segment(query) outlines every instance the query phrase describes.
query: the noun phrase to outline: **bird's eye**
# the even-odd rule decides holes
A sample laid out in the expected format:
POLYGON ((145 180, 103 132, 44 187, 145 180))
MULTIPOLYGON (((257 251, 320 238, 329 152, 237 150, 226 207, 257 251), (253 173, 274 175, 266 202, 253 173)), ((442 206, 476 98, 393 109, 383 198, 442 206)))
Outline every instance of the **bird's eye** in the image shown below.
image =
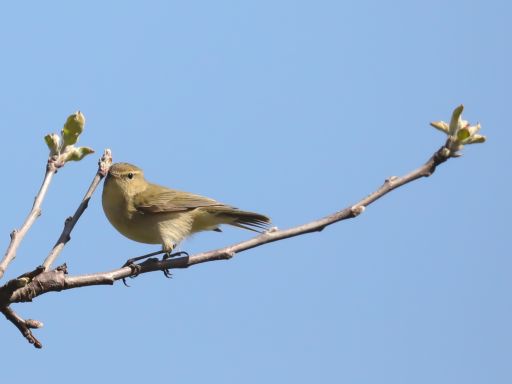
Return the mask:
POLYGON ((133 173, 129 173, 128 176, 128 177, 130 180, 133 179, 133 173))

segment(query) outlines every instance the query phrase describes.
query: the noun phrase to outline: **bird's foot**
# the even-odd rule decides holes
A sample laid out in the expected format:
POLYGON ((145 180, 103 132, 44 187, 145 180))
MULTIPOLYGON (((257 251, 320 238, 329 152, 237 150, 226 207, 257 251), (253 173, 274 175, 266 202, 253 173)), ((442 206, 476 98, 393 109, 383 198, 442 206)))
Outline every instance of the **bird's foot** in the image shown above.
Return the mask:
MULTIPOLYGON (((139 261, 140 260, 149 258, 152 256, 163 253, 160 251, 138 257, 129 259, 126 262, 121 268, 128 267, 130 267, 132 271, 132 274, 128 277, 133 278, 137 277, 140 273, 142 268, 140 265, 134 264, 135 261, 139 261)), ((123 282, 128 288, 129 286, 126 282, 126 278, 122 278, 123 282)))
POLYGON ((178 256, 184 255, 188 256, 190 255, 186 252, 177 252, 173 254, 172 254, 169 252, 168 252, 163 256, 163 260, 168 260, 166 259, 172 258, 178 256))
MULTIPOLYGON (((123 269, 125 267, 130 267, 132 273, 131 274, 129 277, 133 279, 139 275, 142 269, 143 268, 139 265, 133 263, 134 259, 130 259, 123 265, 123 269)), ((126 278, 122 278, 123 282, 125 286, 130 287, 126 282, 126 278)))
MULTIPOLYGON (((173 257, 179 256, 183 254, 184 254, 187 256, 189 256, 190 255, 186 252, 179 252, 172 254, 169 252, 168 252, 163 256, 162 260, 166 260, 173 257)), ((168 269, 164 269, 163 272, 166 278, 172 278, 172 275, 168 269)))

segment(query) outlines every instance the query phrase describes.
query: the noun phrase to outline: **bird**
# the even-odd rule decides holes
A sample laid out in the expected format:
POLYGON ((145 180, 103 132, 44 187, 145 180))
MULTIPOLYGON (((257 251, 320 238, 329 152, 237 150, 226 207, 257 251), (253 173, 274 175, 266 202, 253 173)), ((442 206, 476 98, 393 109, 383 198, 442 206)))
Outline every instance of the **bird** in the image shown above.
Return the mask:
POLYGON ((129 163, 116 163, 110 167, 105 179, 102 196, 102 204, 105 215, 114 228, 127 238, 137 242, 149 244, 161 244, 162 250, 166 252, 167 257, 172 256, 171 252, 184 240, 191 235, 203 231, 214 231, 221 232, 220 225, 224 224, 256 232, 260 232, 271 225, 270 217, 260 214, 241 210, 206 197, 172 189, 145 181, 143 170, 129 163))

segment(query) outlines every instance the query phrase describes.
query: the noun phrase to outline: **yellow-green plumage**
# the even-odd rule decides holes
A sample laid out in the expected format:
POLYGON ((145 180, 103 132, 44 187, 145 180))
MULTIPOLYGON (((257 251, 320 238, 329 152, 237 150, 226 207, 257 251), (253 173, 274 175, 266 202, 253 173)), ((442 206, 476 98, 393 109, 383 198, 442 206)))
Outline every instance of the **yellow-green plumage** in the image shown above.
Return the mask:
POLYGON ((208 230, 217 230, 221 224, 225 224, 259 232, 252 228, 263 229, 269 226, 270 220, 267 216, 250 212, 240 211, 234 207, 223 204, 211 199, 185 192, 174 190, 150 183, 145 180, 142 170, 128 163, 118 163, 111 166, 105 181, 102 198, 103 209, 110 223, 122 234, 132 240, 143 243, 154 244, 162 244, 163 250, 170 252, 183 240, 191 234, 208 230))

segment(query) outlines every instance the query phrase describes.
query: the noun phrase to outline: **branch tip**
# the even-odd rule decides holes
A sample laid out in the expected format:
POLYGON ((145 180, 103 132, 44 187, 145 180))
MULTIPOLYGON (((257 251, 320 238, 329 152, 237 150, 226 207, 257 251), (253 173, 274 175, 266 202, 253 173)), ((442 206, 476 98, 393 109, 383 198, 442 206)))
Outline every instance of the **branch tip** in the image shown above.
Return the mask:
POLYGON ((112 154, 111 150, 107 148, 107 149, 104 150, 104 152, 103 156, 99 159, 98 163, 100 170, 99 172, 101 173, 103 177, 107 174, 109 169, 112 164, 113 161, 112 154))
POLYGON ((42 344, 35 338, 29 328, 38 328, 42 327, 42 323, 35 320, 25 320, 20 317, 16 312, 14 312, 10 306, 0 306, 0 312, 4 314, 7 319, 16 326, 23 336, 29 343, 34 345, 38 349, 42 348, 42 344))

